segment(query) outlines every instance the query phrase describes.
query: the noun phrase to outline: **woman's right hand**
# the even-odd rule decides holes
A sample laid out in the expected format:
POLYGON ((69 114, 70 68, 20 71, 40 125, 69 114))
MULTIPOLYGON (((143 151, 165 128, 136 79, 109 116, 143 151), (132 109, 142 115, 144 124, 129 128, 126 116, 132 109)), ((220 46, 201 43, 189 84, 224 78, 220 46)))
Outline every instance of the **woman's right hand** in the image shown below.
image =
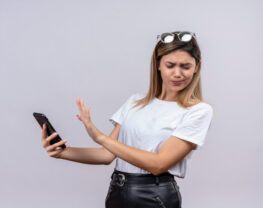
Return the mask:
POLYGON ((62 140, 58 142, 51 145, 50 146, 50 141, 56 137, 57 136, 56 132, 55 132, 49 136, 47 136, 46 124, 44 124, 42 130, 42 140, 41 138, 43 148, 45 148, 50 157, 59 158, 61 154, 61 153, 67 148, 63 149, 60 147, 58 147, 65 143, 67 142, 66 140, 62 140))

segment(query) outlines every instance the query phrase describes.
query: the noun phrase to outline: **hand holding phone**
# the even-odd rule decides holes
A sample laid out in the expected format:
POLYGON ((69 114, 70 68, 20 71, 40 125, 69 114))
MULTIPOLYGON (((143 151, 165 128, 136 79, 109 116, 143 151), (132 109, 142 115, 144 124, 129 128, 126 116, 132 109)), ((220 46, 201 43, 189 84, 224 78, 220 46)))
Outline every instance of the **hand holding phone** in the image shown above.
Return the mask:
POLYGON ((55 132, 49 136, 48 136, 47 132, 47 128, 46 124, 43 124, 42 133, 42 137, 41 142, 42 140, 42 146, 45 148, 51 158, 52 157, 59 158, 61 153, 63 152, 65 148, 62 148, 61 145, 65 145, 66 141, 67 142, 66 140, 62 140, 51 145, 52 144, 50 144, 52 140, 57 137, 57 133, 55 132))
POLYGON ((58 134, 53 134, 56 133, 56 132, 54 128, 45 115, 41 113, 38 113, 34 112, 33 115, 39 124, 42 129, 42 146, 44 147, 51 157, 57 157, 66 147, 65 142, 66 144, 66 140, 62 140, 58 134), (58 151, 61 149, 62 151, 58 151))

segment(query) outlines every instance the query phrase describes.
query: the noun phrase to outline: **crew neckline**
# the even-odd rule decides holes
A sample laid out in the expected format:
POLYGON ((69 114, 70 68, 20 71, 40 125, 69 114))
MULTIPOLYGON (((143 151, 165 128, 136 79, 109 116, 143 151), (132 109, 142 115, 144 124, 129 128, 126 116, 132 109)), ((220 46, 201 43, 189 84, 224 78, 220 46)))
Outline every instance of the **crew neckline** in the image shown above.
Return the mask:
POLYGON ((173 105, 173 103, 177 104, 177 101, 170 101, 162 100, 156 97, 154 99, 158 101, 158 102, 167 103, 172 103, 173 105))

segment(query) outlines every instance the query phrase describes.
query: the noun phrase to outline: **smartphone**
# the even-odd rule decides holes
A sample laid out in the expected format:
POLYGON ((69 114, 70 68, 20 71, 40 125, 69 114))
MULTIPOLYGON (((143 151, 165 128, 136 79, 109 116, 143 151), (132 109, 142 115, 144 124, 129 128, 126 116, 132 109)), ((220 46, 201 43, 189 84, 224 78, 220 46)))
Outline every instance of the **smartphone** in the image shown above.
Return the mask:
MULTIPOLYGON (((48 137, 49 136, 53 133, 56 132, 54 128, 51 124, 48 119, 44 114, 35 112, 34 111, 33 115, 39 124, 42 129, 43 129, 43 125, 45 122, 47 129, 46 127, 47 133, 48 137)), ((59 133, 57 136, 50 141, 50 145, 51 145, 58 142, 62 140, 60 136, 59 137, 59 133)), ((66 149, 66 145, 64 144, 63 143, 60 147, 64 149, 65 147, 66 149)))

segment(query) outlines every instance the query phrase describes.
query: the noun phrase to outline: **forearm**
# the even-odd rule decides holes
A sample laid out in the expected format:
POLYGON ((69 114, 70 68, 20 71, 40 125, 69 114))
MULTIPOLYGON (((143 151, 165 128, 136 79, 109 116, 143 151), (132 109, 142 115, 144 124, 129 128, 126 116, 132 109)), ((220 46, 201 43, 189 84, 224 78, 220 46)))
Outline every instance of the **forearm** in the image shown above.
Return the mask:
POLYGON ((151 152, 138 149, 131 146, 126 145, 116 140, 114 140, 107 136, 104 136, 104 137, 100 144, 106 149, 118 157, 136 166, 154 174, 159 172, 158 157, 156 153, 151 152))
POLYGON ((106 153, 104 148, 91 148, 71 147, 67 147, 61 154, 59 158, 59 159, 63 159, 81 163, 88 164, 105 164, 105 165, 110 163, 110 159, 109 154, 106 153))

